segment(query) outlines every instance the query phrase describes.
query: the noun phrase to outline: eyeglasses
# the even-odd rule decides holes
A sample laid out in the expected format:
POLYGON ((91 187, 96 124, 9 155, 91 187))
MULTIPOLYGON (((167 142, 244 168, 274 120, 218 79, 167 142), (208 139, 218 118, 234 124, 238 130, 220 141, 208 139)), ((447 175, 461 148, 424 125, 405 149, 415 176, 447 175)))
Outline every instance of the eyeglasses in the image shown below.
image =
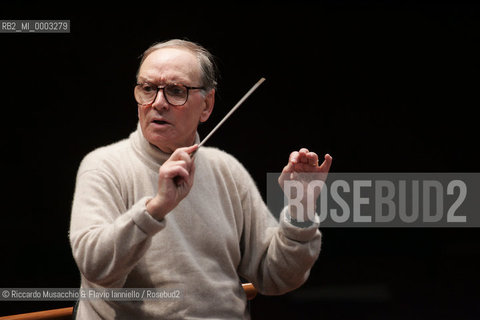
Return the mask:
POLYGON ((189 90, 200 89, 204 90, 204 87, 190 87, 180 84, 168 84, 162 87, 158 86, 148 83, 137 83, 134 92, 135 98, 138 104, 143 105, 150 105, 156 100, 159 90, 162 90, 165 98, 168 103, 174 106, 182 106, 187 102, 189 94, 189 90))

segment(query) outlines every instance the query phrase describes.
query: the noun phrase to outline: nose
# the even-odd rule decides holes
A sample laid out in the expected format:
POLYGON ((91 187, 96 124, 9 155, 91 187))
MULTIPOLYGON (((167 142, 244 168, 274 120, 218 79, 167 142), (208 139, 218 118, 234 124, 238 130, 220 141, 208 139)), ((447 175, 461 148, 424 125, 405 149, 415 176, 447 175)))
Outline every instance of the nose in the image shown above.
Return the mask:
POLYGON ((159 89, 156 96, 154 101, 151 106, 156 109, 159 110, 163 109, 167 109, 169 108, 169 104, 164 95, 164 93, 162 89, 159 89))

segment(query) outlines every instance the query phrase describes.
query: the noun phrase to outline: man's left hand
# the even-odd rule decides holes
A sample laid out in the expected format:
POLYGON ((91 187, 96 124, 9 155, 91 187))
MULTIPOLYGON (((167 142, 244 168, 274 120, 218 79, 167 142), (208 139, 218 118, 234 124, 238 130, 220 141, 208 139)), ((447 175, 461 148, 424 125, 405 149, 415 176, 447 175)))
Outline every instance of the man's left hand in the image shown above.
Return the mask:
MULTIPOLYGON (((303 148, 298 151, 294 151, 290 155, 288 163, 283 169, 278 181, 279 184, 285 193, 284 185, 286 180, 292 180, 300 182, 303 188, 303 197, 301 201, 305 208, 307 208, 306 204, 308 187, 309 182, 316 180, 320 180, 325 182, 332 162, 332 157, 328 154, 324 155, 324 160, 320 166, 318 156, 315 152, 310 152, 307 148, 303 148)), ((315 193, 312 198, 316 201, 321 191, 315 188, 315 193)), ((293 218, 301 218, 296 216, 296 213, 292 209, 290 213, 293 218)))

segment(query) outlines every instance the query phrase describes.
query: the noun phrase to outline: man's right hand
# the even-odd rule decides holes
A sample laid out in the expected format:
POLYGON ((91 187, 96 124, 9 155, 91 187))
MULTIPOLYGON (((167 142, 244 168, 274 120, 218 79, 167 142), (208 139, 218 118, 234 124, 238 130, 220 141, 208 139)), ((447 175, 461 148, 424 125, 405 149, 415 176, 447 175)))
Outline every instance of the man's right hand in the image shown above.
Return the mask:
POLYGON ((147 212, 149 212, 152 216, 158 220, 162 219, 172 210, 177 206, 179 202, 187 196, 193 184, 195 168, 194 161, 191 157, 190 154, 197 150, 198 145, 192 145, 194 146, 180 148, 176 149, 165 163, 159 168, 158 191, 154 198, 150 199, 146 205, 147 212))

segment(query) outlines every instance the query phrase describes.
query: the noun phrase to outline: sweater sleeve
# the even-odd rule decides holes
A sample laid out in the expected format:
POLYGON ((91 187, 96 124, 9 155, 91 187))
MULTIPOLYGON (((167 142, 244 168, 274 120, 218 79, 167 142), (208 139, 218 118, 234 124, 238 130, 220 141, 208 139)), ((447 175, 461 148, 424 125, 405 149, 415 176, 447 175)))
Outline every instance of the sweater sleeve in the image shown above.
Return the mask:
POLYGON ((142 198, 128 210, 121 196, 120 188, 113 178, 101 170, 93 170, 83 171, 79 170, 73 203, 70 227, 70 241, 74 258, 83 276, 91 282, 104 287, 122 287, 128 274, 150 246, 152 236, 165 227, 165 221, 156 221, 146 210, 146 202, 148 198, 142 198))
POLYGON ((243 253, 239 271, 240 275, 253 283, 260 293, 270 295, 282 294, 300 287, 308 278, 310 270, 320 253, 321 241, 318 219, 308 227, 301 227, 293 225, 288 218, 285 208, 281 213, 279 221, 273 216, 264 202, 253 180, 245 169, 240 165, 239 177, 237 181, 241 182, 238 187, 241 195, 242 208, 244 219, 244 226, 241 245, 243 253))

